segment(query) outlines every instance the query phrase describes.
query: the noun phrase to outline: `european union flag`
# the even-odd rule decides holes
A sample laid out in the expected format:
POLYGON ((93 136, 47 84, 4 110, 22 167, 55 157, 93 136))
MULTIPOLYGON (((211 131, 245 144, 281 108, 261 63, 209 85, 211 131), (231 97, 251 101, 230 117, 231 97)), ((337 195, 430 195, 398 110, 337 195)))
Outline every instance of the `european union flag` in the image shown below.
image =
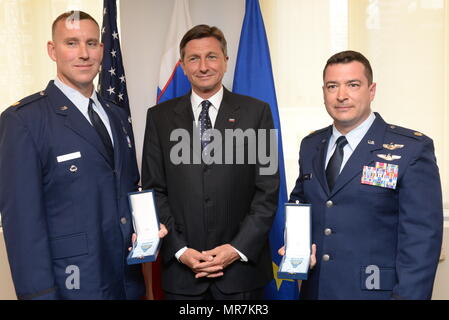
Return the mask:
POLYGON ((129 103, 126 85, 126 81, 124 69, 122 61, 122 56, 120 46, 119 35, 117 25, 117 13, 116 0, 104 0, 103 21, 101 32, 101 40, 104 45, 104 52, 101 70, 99 77, 99 83, 98 90, 101 96, 113 102, 125 110, 130 115, 129 103))
POLYGON ((275 127, 278 131, 279 165, 280 180, 279 205, 270 235, 270 243, 272 252, 273 266, 275 277, 265 289, 265 297, 268 299, 284 300, 293 299, 297 299, 299 294, 296 281, 288 280, 282 280, 277 278, 277 271, 281 258, 276 251, 283 245, 285 219, 284 204, 287 200, 285 173, 280 122, 268 43, 258 0, 246 0, 246 10, 241 34, 234 78, 233 89, 234 92, 251 96, 266 102, 270 105, 275 127))

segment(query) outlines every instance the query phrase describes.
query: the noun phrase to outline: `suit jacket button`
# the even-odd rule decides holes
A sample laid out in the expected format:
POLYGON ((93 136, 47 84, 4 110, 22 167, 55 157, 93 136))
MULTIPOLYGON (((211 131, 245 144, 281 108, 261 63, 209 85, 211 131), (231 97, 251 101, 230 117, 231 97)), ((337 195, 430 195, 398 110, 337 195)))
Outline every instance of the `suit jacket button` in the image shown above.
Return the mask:
POLYGON ((127 223, 127 219, 124 217, 123 216, 120 220, 120 221, 123 225, 127 223))
POLYGON ((328 228, 327 227, 324 231, 324 233, 327 237, 328 236, 332 234, 332 229, 328 228))
POLYGON ((322 260, 326 262, 330 260, 330 256, 328 254, 324 254, 322 258, 322 260))
POLYGON ((334 204, 332 203, 334 202, 330 200, 326 202, 326 206, 329 208, 331 208, 334 204))

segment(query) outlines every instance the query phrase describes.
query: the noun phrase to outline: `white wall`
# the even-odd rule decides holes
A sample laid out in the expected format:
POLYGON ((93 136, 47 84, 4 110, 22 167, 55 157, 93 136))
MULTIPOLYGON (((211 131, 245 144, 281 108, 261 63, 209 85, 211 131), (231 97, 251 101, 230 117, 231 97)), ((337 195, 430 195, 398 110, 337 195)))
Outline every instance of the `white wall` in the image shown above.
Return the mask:
MULTIPOLYGON (((169 26, 174 0, 120 0, 121 44, 125 70, 136 145, 137 157, 140 168, 147 109, 155 104, 161 57, 165 44, 165 37, 169 26)), ((228 64, 228 71, 223 81, 227 89, 232 89, 232 83, 238 46, 245 8, 243 0, 222 1, 190 0, 190 12, 193 25, 202 24, 214 25, 220 28, 224 33, 228 43, 228 54, 230 58, 228 64)))

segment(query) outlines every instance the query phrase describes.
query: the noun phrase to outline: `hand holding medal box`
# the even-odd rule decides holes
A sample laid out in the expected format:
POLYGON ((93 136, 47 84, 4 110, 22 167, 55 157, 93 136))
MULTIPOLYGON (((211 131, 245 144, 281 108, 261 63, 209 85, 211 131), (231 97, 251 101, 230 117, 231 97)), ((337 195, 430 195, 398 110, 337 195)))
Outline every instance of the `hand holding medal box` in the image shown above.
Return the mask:
POLYGON ((127 259, 127 264, 135 264, 156 261, 158 250, 161 243, 159 236, 159 224, 153 190, 147 190, 147 191, 131 193, 128 195, 130 206, 132 213, 134 229, 137 235, 137 239, 133 245, 133 247, 127 259))
POLYGON ((285 254, 280 264, 278 272, 278 278, 285 279, 293 279, 306 280, 309 268, 311 249, 311 205, 307 204, 295 204, 289 203, 285 205, 285 215, 286 222, 284 238, 285 238, 285 254))

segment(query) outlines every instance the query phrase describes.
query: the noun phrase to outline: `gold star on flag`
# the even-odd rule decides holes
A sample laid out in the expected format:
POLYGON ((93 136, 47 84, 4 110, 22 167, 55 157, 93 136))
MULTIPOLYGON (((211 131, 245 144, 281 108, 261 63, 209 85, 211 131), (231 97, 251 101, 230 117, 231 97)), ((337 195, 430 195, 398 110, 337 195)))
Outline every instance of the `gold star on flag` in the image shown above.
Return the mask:
POLYGON ((272 263, 273 267, 274 279, 276 283, 277 288, 278 292, 282 284, 282 281, 286 281, 293 282, 296 280, 288 279, 279 279, 278 276, 278 271, 279 267, 273 262, 272 263))

